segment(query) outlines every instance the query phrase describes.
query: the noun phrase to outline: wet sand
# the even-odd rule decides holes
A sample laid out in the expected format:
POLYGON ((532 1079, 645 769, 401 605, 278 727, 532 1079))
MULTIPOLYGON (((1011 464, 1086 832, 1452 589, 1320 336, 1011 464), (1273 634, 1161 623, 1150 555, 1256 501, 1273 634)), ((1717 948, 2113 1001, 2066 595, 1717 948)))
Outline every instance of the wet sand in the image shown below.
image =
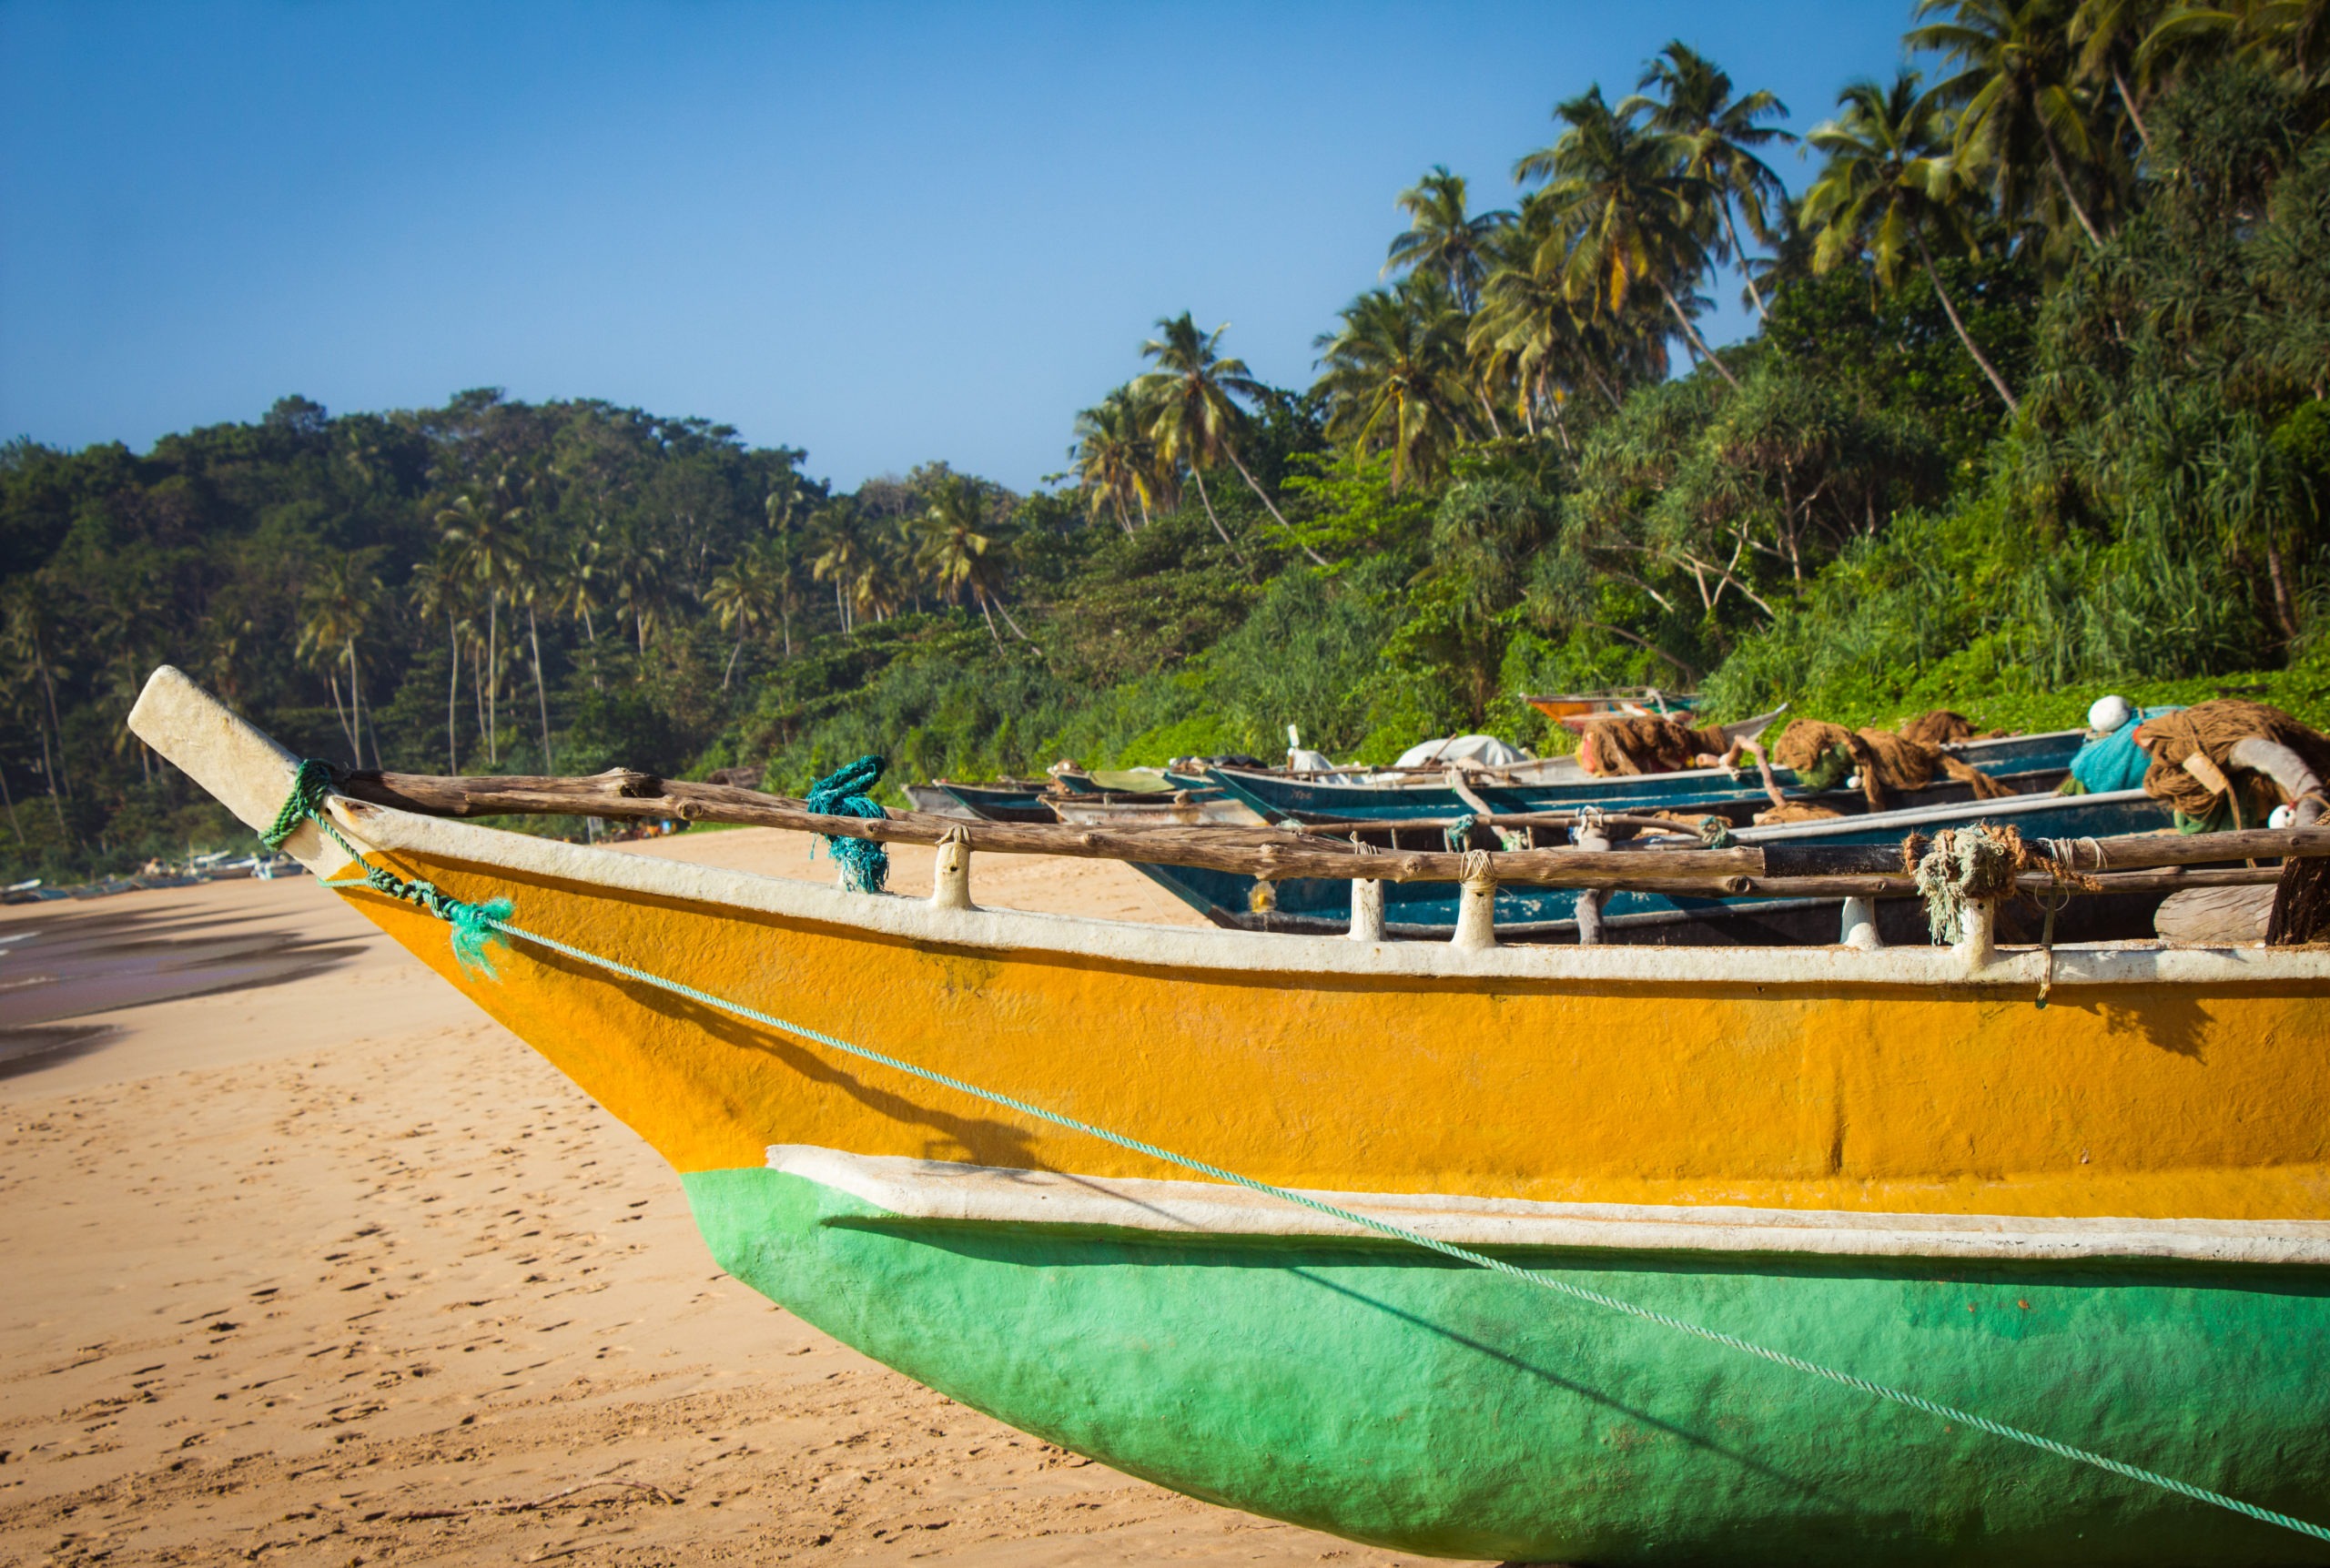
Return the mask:
MULTIPOLYGON (((1048 1564, 1170 1562, 1377 1565, 1421 1562, 1191 1502, 1038 1443, 870 1363, 716 1270, 671 1173, 635 1137, 329 894, 302 877, 0 909, 0 1028, 85 1030, 60 1049, 19 1052, 0 1102, 0 1563, 501 1563, 553 1560, 628 1564, 890 1562, 1048 1564), (62 996, 68 958, 86 1002, 115 1010, 86 1013, 62 996)), ((1120 865, 980 855, 974 875, 982 903, 1183 924, 1198 917, 1120 865)), ((648 841, 634 851, 825 881, 833 869, 797 836, 755 830, 648 841)), ((929 853, 897 855, 897 890, 927 892, 929 853)))

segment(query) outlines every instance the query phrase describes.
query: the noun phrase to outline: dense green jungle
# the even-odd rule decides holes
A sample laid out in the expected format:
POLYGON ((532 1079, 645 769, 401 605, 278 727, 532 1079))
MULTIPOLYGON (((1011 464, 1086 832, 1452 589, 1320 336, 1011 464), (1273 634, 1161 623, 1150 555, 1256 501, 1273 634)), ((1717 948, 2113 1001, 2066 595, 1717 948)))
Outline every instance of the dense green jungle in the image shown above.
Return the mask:
POLYGON ((2067 726, 2102 691, 2162 701, 2238 693, 2330 719, 2330 9, 2317 4, 1927 0, 1906 42, 1924 70, 1850 84, 1800 144, 1776 126, 1784 106, 1678 43, 1649 57, 1637 82, 1560 101, 1545 147, 1517 157, 1506 209, 1443 167, 1401 194, 1382 283, 1323 320, 1315 385, 1268 387, 1188 312, 1127 328, 1125 382, 1073 420, 1065 471, 1028 495, 935 462, 843 492, 811 477, 804 450, 750 446, 725 426, 587 400, 529 403, 479 389, 432 409, 341 414, 287 395, 256 421, 68 452, 20 440, 0 450, 0 774, 5 875, 72 880, 249 838, 124 730, 124 716, 152 666, 174 662, 303 754, 398 770, 482 773, 753 770, 783 792, 867 751, 899 782, 1284 750, 1286 725, 1337 757, 1381 761, 1422 737, 1484 730, 1545 752, 1561 744, 1524 695, 1622 684, 1697 692, 1718 717, 1774 707, 1851 723, 1950 705, 1986 726, 2067 726), (1698 328, 1716 289, 1739 289, 1756 330, 1717 349, 1698 328))

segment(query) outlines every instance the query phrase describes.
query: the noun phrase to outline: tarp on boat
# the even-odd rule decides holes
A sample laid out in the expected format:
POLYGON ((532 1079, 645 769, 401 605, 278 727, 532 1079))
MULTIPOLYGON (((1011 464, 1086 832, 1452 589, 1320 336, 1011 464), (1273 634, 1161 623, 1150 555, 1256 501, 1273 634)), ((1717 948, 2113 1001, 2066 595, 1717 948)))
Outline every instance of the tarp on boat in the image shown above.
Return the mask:
POLYGON ((2179 711, 2174 705, 2152 707, 2138 711, 2113 731, 2086 742, 2070 763, 2070 773, 2089 794, 2140 788, 2153 760, 2136 743, 2136 732, 2146 721, 2179 711))
POLYGON ((1399 768, 1414 768, 1470 763, 1480 766, 1504 766, 1528 760, 1523 752, 1498 738, 1484 734, 1469 734, 1420 743, 1403 754, 1393 766, 1399 768))

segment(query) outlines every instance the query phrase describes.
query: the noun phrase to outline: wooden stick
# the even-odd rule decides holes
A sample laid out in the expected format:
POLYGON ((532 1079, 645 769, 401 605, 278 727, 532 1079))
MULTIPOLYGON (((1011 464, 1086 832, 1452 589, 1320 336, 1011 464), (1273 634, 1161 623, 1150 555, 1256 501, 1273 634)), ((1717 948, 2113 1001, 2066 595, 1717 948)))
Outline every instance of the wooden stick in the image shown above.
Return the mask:
MULTIPOLYGON (((363 772, 336 773, 337 788, 351 800, 443 817, 531 814, 592 815, 616 819, 734 823, 892 843, 937 844, 951 831, 962 831, 978 852, 1052 855, 1190 866, 1272 881, 1309 878, 1454 882, 1464 880, 1464 855, 1407 850, 1370 854, 1344 841, 1271 828, 1170 824, 1110 826, 976 822, 910 811, 876 820, 812 814, 803 803, 742 788, 672 781, 623 769, 589 777, 448 777, 363 772)), ((1494 854, 1492 864, 1498 882, 1525 885, 1613 888, 1704 895, 1749 893, 1759 881, 1874 876, 1902 880, 1899 846, 1778 844, 1766 846, 1526 850, 1494 854)), ((2292 855, 2330 855, 2330 828, 2250 830, 2196 835, 2152 834, 2066 844, 2067 868, 2085 873, 2292 855)), ((2032 840, 2031 853, 2045 855, 2050 841, 2032 840)))
MULTIPOLYGON (((2092 877, 2097 885, 2091 890, 2060 883, 2044 874, 2024 874, 2016 879, 2020 891, 2041 895, 2061 888, 2075 894, 2137 893, 2233 885, 2272 885, 2279 880, 2278 866, 2213 868, 2175 867, 2108 874, 2092 877)), ((1798 897, 1902 897, 1917 895, 1915 881, 1907 875, 1766 876, 1749 879, 1751 894, 1798 897)))

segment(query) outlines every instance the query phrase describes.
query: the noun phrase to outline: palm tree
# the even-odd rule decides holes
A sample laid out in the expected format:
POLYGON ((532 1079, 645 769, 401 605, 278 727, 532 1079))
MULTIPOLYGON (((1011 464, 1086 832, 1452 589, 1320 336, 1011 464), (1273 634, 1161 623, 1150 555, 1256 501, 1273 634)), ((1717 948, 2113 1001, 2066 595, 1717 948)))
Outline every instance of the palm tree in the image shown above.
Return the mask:
MULTIPOLYGON (((524 514, 522 508, 499 504, 503 495, 481 504, 467 491, 435 515, 444 541, 462 570, 485 588, 489 613, 485 666, 485 724, 490 765, 498 764, 498 692, 501 665, 498 632, 498 606, 520 574, 524 552, 521 527, 524 514)), ((507 492, 507 482, 497 481, 496 492, 507 492)))
POLYGON ((514 599, 526 606, 529 644, 533 680, 537 689, 539 718, 545 772, 555 773, 554 754, 548 720, 545 673, 539 636, 538 602, 553 595, 552 578, 542 572, 531 553, 517 561, 512 588, 514 599))
POLYGON ((790 661, 794 652, 791 632, 791 618, 801 607, 798 582, 801 540, 794 526, 800 511, 799 480, 793 469, 783 470, 786 483, 780 491, 773 491, 768 504, 769 532, 765 541, 765 561, 774 581, 776 610, 785 657, 790 661))
POLYGON ((750 545, 714 577, 704 602, 717 615, 722 628, 737 634, 724 673, 722 690, 728 690, 735 663, 747 639, 763 632, 778 616, 781 595, 779 570, 765 543, 750 545))
POLYGON ((1560 249, 1546 243, 1555 233, 1550 204, 1534 196, 1524 202, 1519 221, 1498 238, 1480 308, 1470 323, 1466 350, 1489 377, 1509 376, 1514 384, 1525 423, 1534 435, 1539 408, 1551 414, 1565 450, 1570 448, 1565 408, 1573 390, 1590 388, 1616 411, 1621 405, 1620 386, 1641 372, 1655 379, 1664 375, 1664 333, 1623 334, 1626 317, 1601 317, 1571 297, 1558 264, 1541 269, 1536 261, 1542 251, 1560 249), (1630 364, 1626 343, 1629 335, 1651 357, 1640 367, 1630 364))
POLYGON ((56 658, 54 649, 56 634, 52 600, 35 578, 26 577, 11 585, 6 605, 6 642, 20 669, 28 665, 38 678, 45 702, 46 725, 38 725, 44 782, 61 833, 71 836, 58 796, 61 783, 65 800, 72 798, 72 782, 65 761, 64 745, 55 687, 56 658))
POLYGON ((1121 530, 1130 535, 1134 530, 1126 506, 1128 497, 1136 504, 1143 528, 1150 522, 1152 501, 1164 500, 1164 487, 1155 448, 1142 426, 1140 412, 1129 389, 1118 388, 1095 407, 1078 413, 1069 454, 1089 513, 1097 520, 1104 506, 1112 511, 1121 530))
POLYGON ((1637 86, 1642 92, 1617 106, 1620 117, 1647 111, 1650 130, 1677 137, 1682 148, 1681 172, 1702 182, 1712 195, 1725 231, 1729 254, 1738 257, 1758 318, 1768 315, 1748 265, 1734 212, 1745 216, 1749 229, 1762 243, 1773 244, 1777 237, 1771 217, 1787 201, 1784 187, 1754 150, 1777 141, 1794 141, 1791 133, 1757 122, 1788 115, 1786 106, 1768 91, 1761 90, 1734 98, 1728 74, 1679 41, 1672 41, 1646 68, 1637 86), (1655 87, 1661 97, 1642 96, 1655 87))
POLYGON ((1316 340, 1326 368, 1320 383, 1330 398, 1329 435, 1364 450, 1388 450, 1393 457, 1392 483, 1395 491, 1411 479, 1430 480, 1444 472, 1453 450, 1469 436, 1462 413, 1466 399, 1464 314, 1436 274, 1418 273, 1391 289, 1369 290, 1342 312, 1342 328, 1316 340))
POLYGON ((919 542, 914 563, 953 602, 967 589, 981 612, 997 647, 1002 647, 990 609, 1002 611, 1007 623, 1023 642, 1028 640, 1001 599, 999 560, 1011 531, 1008 523, 989 514, 990 499, 979 484, 963 476, 949 476, 934 490, 930 505, 915 525, 919 542))
MULTIPOLYGON (((360 670, 358 640, 368 632, 380 587, 378 577, 339 557, 311 583, 303 597, 303 619, 296 649, 301 656, 315 659, 326 672, 334 706, 358 767, 364 762, 360 670), (334 666, 344 661, 349 672, 349 703, 343 708, 334 666)), ((380 764, 376 743, 374 764, 380 764)))
POLYGON ((1392 240, 1383 273, 1422 270, 1438 275, 1448 286, 1459 307, 1468 314, 1477 306, 1480 288, 1487 271, 1487 251, 1496 234, 1514 221, 1514 214, 1501 210, 1467 215, 1467 180, 1436 165, 1417 184, 1400 195, 1394 204, 1410 217, 1410 228, 1392 240))
POLYGON ((1827 160, 1801 204, 1801 221, 1817 234, 1812 265, 1819 273, 1866 253, 1880 283, 1891 288, 1909 253, 1915 252, 1959 339, 2011 411, 2020 406, 2005 381, 1970 335, 1935 267, 1926 233, 1930 229, 1972 248, 1964 235, 1958 172, 1947 150, 1950 130, 1946 114, 1931 95, 1921 93, 1919 73, 1903 70, 1888 88, 1866 80, 1848 85, 1838 99, 1842 113, 1810 132, 1806 142, 1827 160))
POLYGON ((829 581, 834 583, 838 629, 846 635, 854 634, 854 619, 848 589, 867 580, 871 568, 870 555, 857 513, 846 501, 837 501, 820 509, 813 519, 824 545, 820 554, 812 562, 812 576, 817 581, 829 581))
POLYGON ((616 533, 608 549, 608 576, 617 617, 631 622, 641 659, 645 659, 651 637, 672 602, 665 578, 666 557, 664 548, 643 538, 635 527, 616 533))
MULTIPOLYGON (((1207 334, 1195 328, 1190 311, 1177 318, 1158 319, 1160 337, 1145 341, 1140 353, 1159 366, 1134 382, 1134 395, 1149 415, 1149 432, 1160 458, 1169 464, 1185 464, 1196 484, 1209 519, 1242 565, 1245 560, 1215 514, 1202 476, 1204 467, 1227 460, 1282 530, 1293 531, 1239 458, 1235 439, 1243 417, 1231 397, 1260 398, 1267 391, 1241 359, 1219 356, 1218 344, 1227 324, 1207 334)), ((1303 551, 1322 567, 1327 562, 1304 544, 1303 551)))
POLYGON ((1918 0, 1914 16, 1949 15, 1953 19, 1916 27, 1903 40, 1908 47, 1939 52, 1965 68, 1935 85, 1931 96, 1957 111, 1955 146, 1960 167, 1990 173, 2000 212, 2013 217, 2029 207, 2028 174, 2041 154, 2062 199, 2092 246, 2102 247, 2102 236, 2077 192, 2067 157, 2092 161, 2095 152, 2076 80, 2078 66, 2072 35, 2073 0, 1918 0))
POLYGON ((1607 106, 1598 86, 1557 106, 1555 116, 1569 126, 1553 146, 1518 160, 1516 178, 1549 180, 1543 194, 1556 225, 1537 258, 1541 270, 1558 266, 1573 298, 1596 300, 1603 313, 1617 314, 1640 285, 1652 287, 1690 346, 1736 388, 1737 379, 1702 338, 1677 288, 1688 295, 1707 268, 1716 193, 1704 179, 1681 172, 1683 140, 1673 134, 1645 130, 1607 106))
POLYGON ((436 559, 417 567, 412 574, 410 591, 416 612, 424 620, 432 621, 441 614, 447 622, 451 656, 448 695, 448 774, 458 774, 457 703, 461 659, 461 634, 468 612, 468 600, 463 589, 463 577, 456 561, 441 551, 436 559))

